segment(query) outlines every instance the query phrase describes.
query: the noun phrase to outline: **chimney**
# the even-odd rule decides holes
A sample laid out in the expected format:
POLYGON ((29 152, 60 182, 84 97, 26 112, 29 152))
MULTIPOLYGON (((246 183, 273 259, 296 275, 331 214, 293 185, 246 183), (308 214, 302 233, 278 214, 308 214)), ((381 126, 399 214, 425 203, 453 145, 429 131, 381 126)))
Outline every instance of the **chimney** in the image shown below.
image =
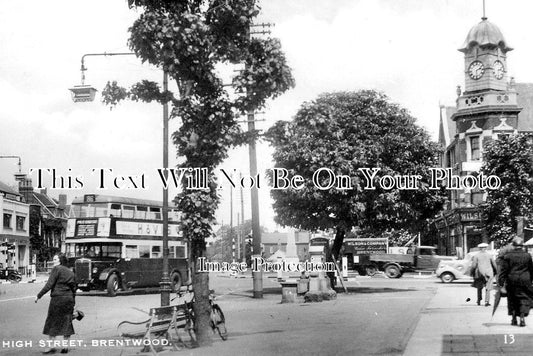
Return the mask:
POLYGON ((43 188, 45 189, 41 189, 40 193, 44 195, 47 195, 47 188, 43 188))
POLYGON ((32 182, 31 178, 23 178, 25 179, 19 181, 19 193, 23 196, 26 203, 30 203, 31 201, 31 197, 33 193, 33 189, 32 182))
POLYGON ((67 204, 67 195, 65 194, 59 194, 58 198, 59 202, 59 208, 61 209, 65 209, 67 204))

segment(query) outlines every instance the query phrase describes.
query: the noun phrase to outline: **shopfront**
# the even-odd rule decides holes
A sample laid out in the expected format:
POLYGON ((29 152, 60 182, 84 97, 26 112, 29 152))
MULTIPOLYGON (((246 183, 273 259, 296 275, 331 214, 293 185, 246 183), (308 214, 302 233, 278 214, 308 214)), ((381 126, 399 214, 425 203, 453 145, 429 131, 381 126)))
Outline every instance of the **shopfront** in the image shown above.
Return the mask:
POLYGON ((480 209, 476 207, 471 207, 467 208, 459 208, 448 211, 442 213, 440 217, 436 218, 433 223, 437 231, 438 239, 438 254, 462 257, 484 240, 483 237, 484 231, 481 218, 482 214, 480 209))

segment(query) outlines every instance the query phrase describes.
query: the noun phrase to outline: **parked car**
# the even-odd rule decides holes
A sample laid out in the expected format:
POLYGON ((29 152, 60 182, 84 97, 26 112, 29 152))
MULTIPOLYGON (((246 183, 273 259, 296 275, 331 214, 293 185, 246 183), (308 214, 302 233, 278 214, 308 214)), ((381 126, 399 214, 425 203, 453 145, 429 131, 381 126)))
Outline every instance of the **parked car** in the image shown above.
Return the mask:
MULTIPOLYGON (((436 274, 438 278, 440 278, 443 283, 450 283, 456 280, 465 280, 472 279, 472 259, 479 251, 468 252, 464 259, 460 260, 445 261, 441 261, 438 266, 436 270, 436 274)), ((496 254, 496 250, 492 250, 488 252, 495 258, 496 254)))

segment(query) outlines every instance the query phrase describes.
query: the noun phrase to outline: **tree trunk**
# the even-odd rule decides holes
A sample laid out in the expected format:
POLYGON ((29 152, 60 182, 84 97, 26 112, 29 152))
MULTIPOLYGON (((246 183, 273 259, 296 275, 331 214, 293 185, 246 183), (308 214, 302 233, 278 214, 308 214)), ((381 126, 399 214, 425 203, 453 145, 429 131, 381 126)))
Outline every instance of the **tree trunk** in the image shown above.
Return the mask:
MULTIPOLYGON (((212 343, 211 335, 212 335, 210 324, 209 286, 209 274, 206 272, 199 273, 198 259, 193 257, 193 268, 192 272, 193 282, 193 286, 195 301, 194 305, 195 323, 195 330, 198 346, 210 346, 212 343)), ((193 255, 204 256, 203 251, 197 254, 193 252, 193 255)))
POLYGON ((337 227, 333 245, 332 244, 331 252, 333 256, 333 259, 336 260, 338 259, 341 248, 342 248, 345 235, 345 229, 341 227, 337 227))

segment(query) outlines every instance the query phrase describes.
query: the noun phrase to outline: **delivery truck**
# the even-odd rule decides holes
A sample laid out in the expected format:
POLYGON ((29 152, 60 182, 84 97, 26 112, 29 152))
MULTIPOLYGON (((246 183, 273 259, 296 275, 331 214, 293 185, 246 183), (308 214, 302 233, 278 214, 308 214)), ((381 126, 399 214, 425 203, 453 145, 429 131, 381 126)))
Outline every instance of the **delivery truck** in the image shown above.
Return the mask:
POLYGON ((382 270, 388 278, 400 278, 404 272, 435 271, 440 261, 456 259, 456 257, 446 256, 440 256, 436 254, 436 248, 432 246, 415 246, 406 248, 404 254, 392 254, 388 253, 388 245, 385 239, 346 239, 343 248, 343 256, 347 256, 348 269, 356 270, 360 275, 373 275, 382 270))

